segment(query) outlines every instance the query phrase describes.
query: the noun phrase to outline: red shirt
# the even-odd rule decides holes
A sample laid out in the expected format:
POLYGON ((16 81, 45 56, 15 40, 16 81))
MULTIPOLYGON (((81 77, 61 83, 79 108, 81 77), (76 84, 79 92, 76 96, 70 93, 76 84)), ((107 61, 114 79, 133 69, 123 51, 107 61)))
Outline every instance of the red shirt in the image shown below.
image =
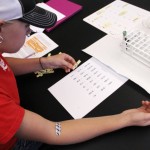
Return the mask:
POLYGON ((15 133, 16 133, 20 126, 24 115, 25 110, 20 106, 20 101, 17 86, 16 81, 14 75, 12 71, 5 60, 4 59, 0 53, 0 150, 7 150, 15 144, 16 140, 16 138, 14 138, 15 133))

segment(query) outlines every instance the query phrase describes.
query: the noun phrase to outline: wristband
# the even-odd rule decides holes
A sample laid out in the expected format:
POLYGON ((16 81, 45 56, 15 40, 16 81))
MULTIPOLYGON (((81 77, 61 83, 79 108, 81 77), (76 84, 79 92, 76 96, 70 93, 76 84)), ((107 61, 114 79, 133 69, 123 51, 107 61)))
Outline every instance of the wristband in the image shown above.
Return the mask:
POLYGON ((42 69, 44 70, 45 69, 42 64, 41 59, 42 57, 39 58, 39 63, 42 69))

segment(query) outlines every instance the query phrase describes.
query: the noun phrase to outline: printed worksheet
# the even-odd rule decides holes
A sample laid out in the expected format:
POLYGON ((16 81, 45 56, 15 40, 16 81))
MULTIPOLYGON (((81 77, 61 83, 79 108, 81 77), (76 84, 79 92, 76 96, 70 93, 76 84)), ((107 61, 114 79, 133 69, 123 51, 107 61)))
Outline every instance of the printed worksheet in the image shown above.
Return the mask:
POLYGON ((53 50, 54 49, 58 47, 58 45, 51 39, 45 34, 43 33, 36 33, 34 34, 29 37, 27 37, 25 42, 21 49, 18 52, 14 53, 3 53, 3 56, 7 57, 22 58, 37 58, 41 57, 46 54, 53 50))
POLYGON ((71 114, 74 119, 82 118, 104 100, 114 92, 128 80, 124 77, 114 72, 113 70, 106 66, 96 59, 92 57, 81 65, 76 69, 70 73, 65 77, 49 88, 48 89, 64 108, 71 114))
POLYGON ((136 25, 141 24, 142 24, 142 21, 150 15, 149 11, 143 9, 130 4, 120 0, 117 0, 113 2, 102 8, 90 15, 83 19, 84 21, 110 35, 117 38, 122 38, 122 32, 128 30, 126 31, 133 29, 136 25))

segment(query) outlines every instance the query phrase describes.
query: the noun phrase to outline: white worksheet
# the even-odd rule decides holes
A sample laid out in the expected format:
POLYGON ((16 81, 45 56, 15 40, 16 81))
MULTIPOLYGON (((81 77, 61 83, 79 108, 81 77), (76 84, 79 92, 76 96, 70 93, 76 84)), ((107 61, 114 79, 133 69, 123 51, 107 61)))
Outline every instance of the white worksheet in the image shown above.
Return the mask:
POLYGON ((71 115, 74 119, 82 118, 104 100, 109 96, 127 81, 127 78, 124 77, 116 73, 111 69, 103 64, 95 58, 91 58, 85 62, 76 69, 70 73, 65 77, 49 88, 48 89, 51 93, 59 102, 71 115))
POLYGON ((122 32, 126 30, 130 30, 132 29, 138 24, 142 23, 142 21, 150 15, 149 11, 143 9, 130 4, 120 0, 117 0, 113 2, 102 8, 90 15, 83 19, 86 22, 104 32, 113 36, 114 37, 118 38, 122 38, 122 32))
POLYGON ((29 37, 27 37, 25 42, 21 49, 18 52, 14 53, 3 53, 3 56, 7 57, 22 58, 37 58, 41 57, 46 54, 58 47, 58 45, 51 39, 45 34, 43 33, 36 33, 34 34, 29 37))

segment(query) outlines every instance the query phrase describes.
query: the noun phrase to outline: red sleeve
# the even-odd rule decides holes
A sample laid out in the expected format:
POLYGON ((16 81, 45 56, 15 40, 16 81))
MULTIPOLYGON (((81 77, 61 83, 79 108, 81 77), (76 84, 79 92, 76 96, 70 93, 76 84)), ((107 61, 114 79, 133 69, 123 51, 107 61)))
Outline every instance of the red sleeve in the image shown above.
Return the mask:
POLYGON ((0 88, 0 144, 4 144, 8 142, 15 134, 19 128, 21 124, 24 114, 25 110, 22 107, 15 103, 15 100, 11 100, 13 99, 6 95, 4 95, 4 94, 0 88))

